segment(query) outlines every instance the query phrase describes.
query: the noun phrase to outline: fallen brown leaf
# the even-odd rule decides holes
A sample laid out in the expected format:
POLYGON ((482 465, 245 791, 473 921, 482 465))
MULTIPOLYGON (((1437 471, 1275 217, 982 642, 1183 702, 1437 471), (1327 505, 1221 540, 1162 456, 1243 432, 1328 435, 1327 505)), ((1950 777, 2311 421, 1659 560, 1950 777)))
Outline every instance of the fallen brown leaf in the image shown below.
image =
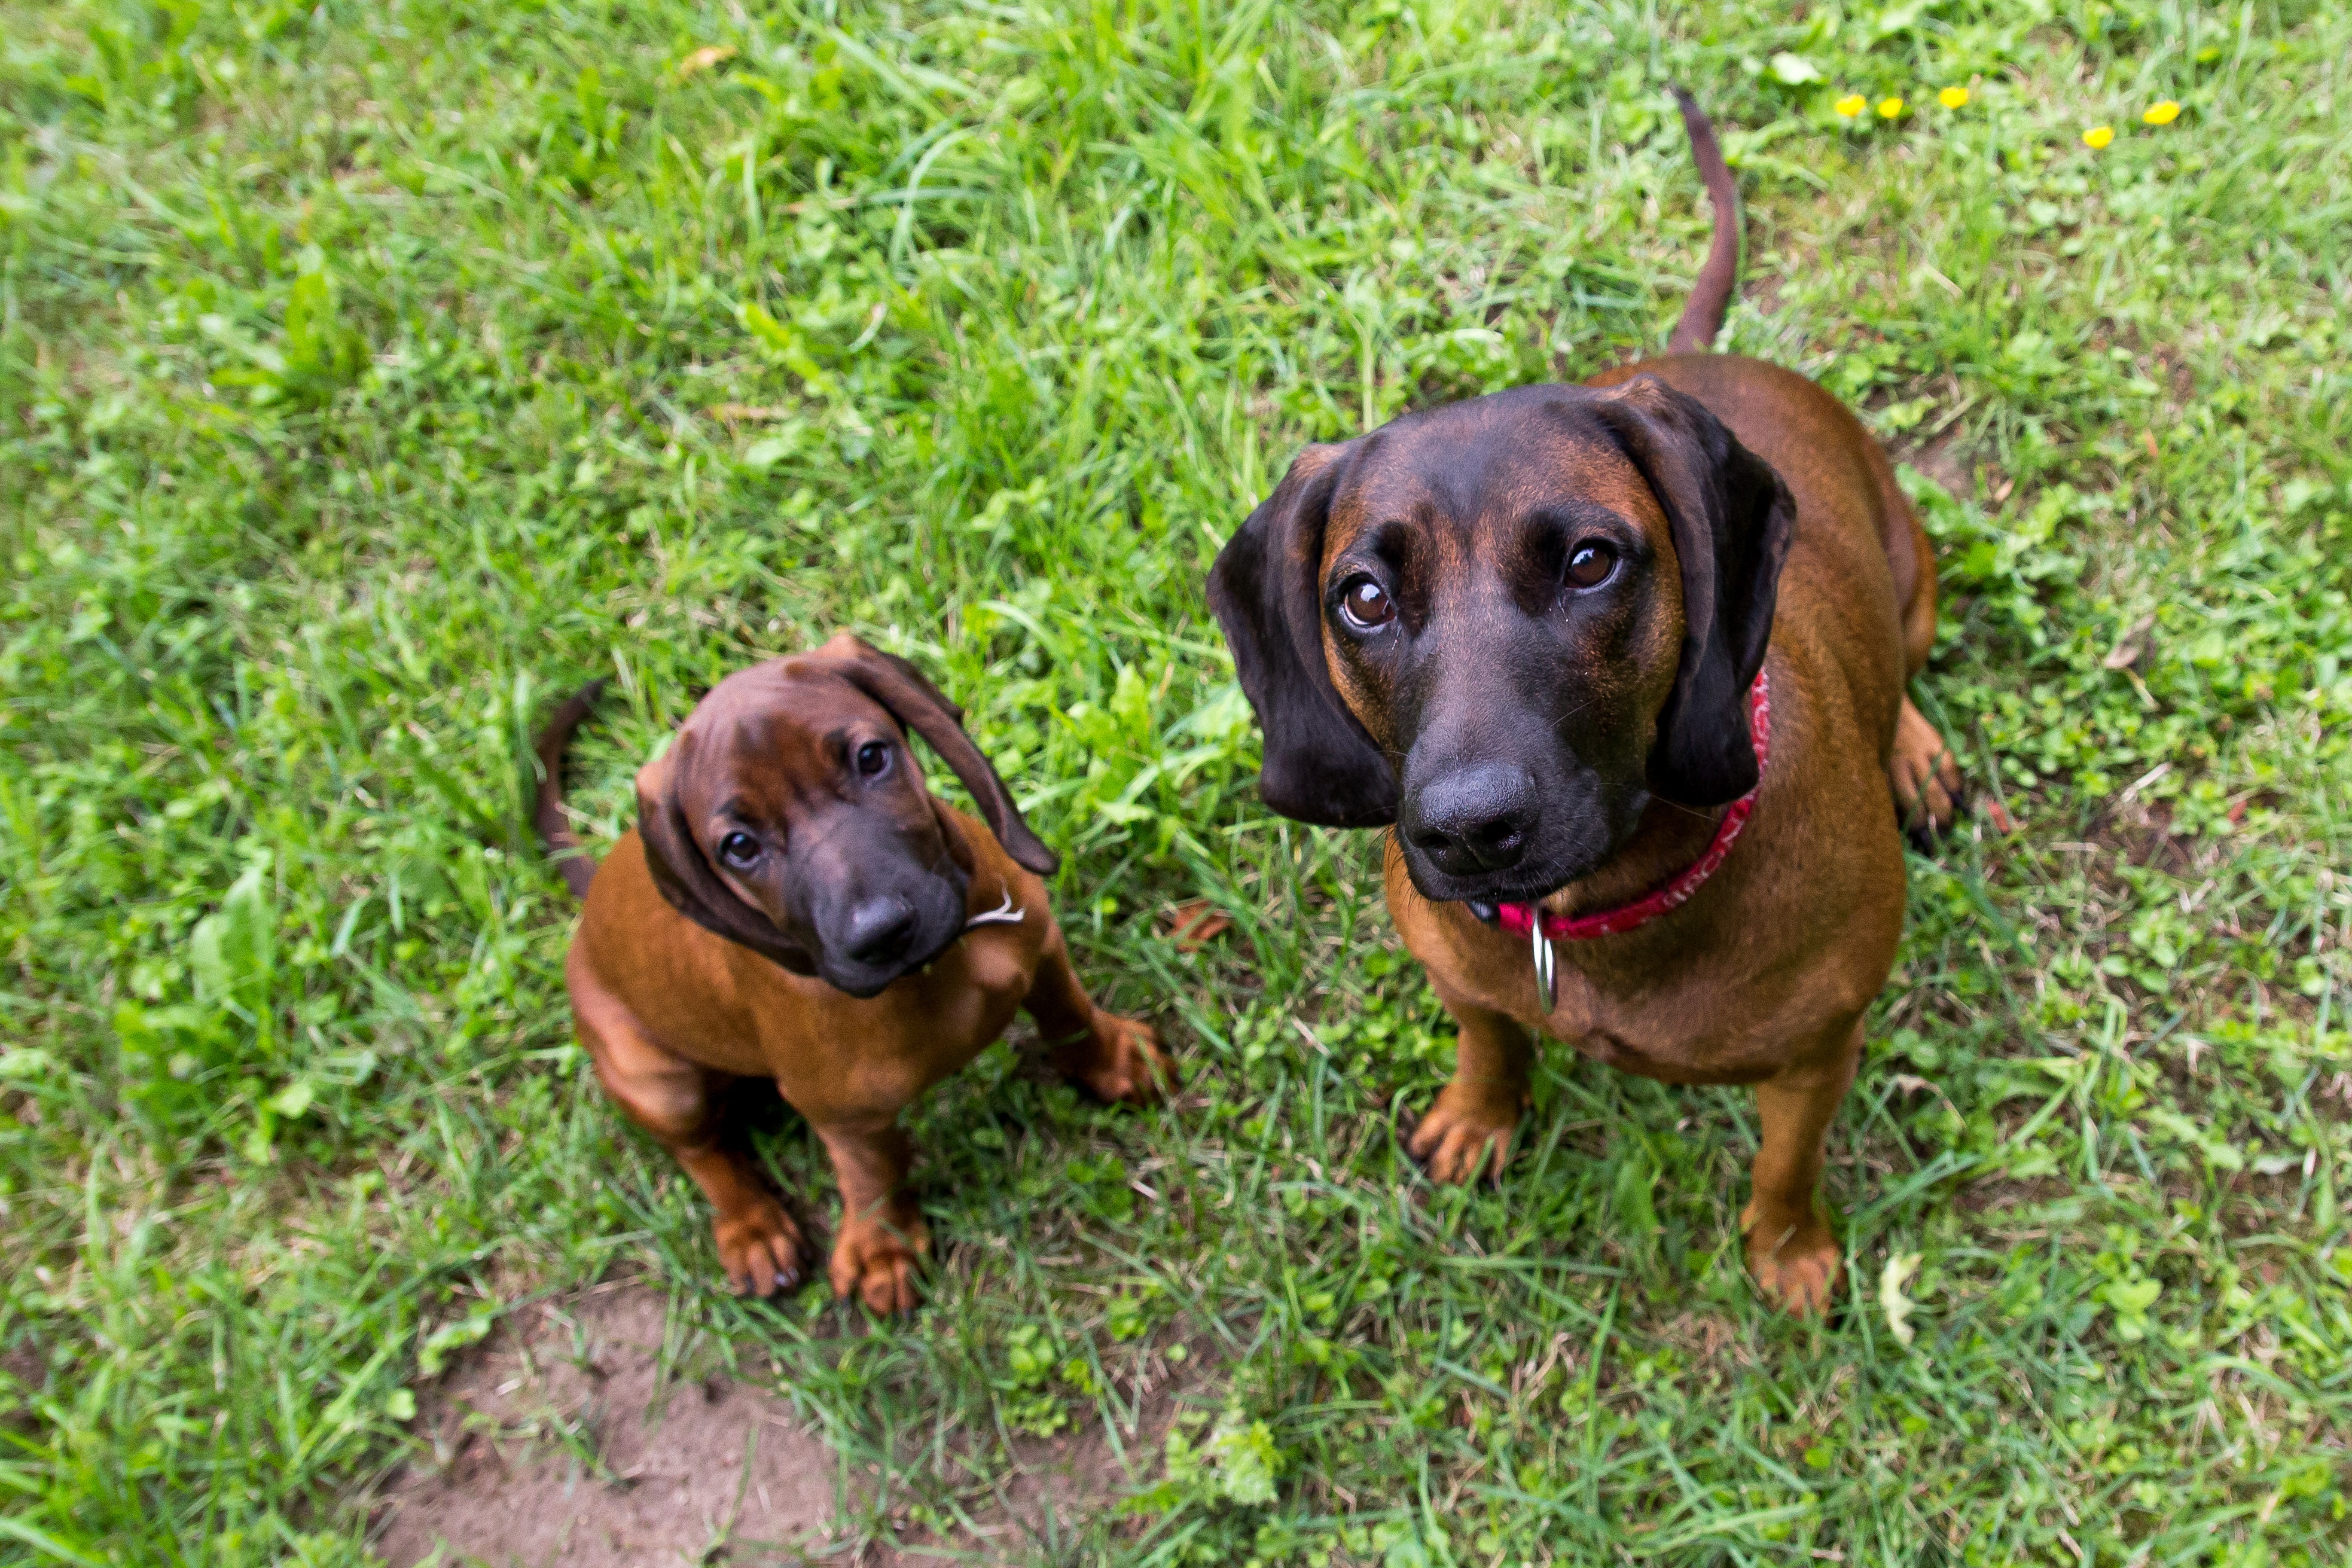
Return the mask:
POLYGON ((2128 629, 2103 660, 2103 668, 2111 671, 2126 668, 2137 661, 2142 654, 2147 635, 2155 626, 2157 617, 2152 614, 2143 617, 2128 629))
POLYGON ((677 68, 677 76, 683 80, 735 57, 738 52, 732 46, 709 46, 695 51, 681 61, 677 68))
POLYGON ((1231 927, 1231 918, 1205 900, 1192 900, 1173 907, 1163 919, 1162 934, 1172 940, 1181 952, 1195 952, 1231 927))

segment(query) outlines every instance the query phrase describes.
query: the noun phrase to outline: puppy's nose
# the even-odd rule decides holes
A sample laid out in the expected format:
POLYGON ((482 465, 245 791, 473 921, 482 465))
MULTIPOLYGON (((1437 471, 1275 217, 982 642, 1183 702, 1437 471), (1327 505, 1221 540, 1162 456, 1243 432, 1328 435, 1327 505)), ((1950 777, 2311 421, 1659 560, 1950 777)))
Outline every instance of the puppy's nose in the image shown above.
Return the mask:
POLYGON ((1449 876, 1468 876, 1507 869, 1521 860, 1538 816, 1536 784, 1530 775, 1517 765, 1487 762, 1459 769, 1423 784, 1407 805, 1406 839, 1449 876))
POLYGON ((903 958, 914 942, 918 921, 916 911, 907 900, 895 894, 866 900, 852 910, 844 931, 843 951, 853 962, 878 967, 903 958))

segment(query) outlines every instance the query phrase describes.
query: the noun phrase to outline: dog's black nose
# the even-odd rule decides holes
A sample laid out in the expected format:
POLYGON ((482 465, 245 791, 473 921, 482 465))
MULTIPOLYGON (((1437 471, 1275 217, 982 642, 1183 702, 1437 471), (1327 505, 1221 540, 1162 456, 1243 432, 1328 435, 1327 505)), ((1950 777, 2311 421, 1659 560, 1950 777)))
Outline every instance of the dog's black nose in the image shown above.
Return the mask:
POLYGON ((1535 781, 1522 769, 1510 763, 1486 763, 1462 768, 1432 781, 1414 792, 1406 805, 1406 840, 1448 875, 1461 877, 1506 869, 1521 860, 1538 815, 1535 781))
POLYGON ((917 913, 907 900, 895 894, 867 900, 852 910, 845 929, 842 951, 858 964, 883 966, 904 957, 913 944, 918 924, 917 913))

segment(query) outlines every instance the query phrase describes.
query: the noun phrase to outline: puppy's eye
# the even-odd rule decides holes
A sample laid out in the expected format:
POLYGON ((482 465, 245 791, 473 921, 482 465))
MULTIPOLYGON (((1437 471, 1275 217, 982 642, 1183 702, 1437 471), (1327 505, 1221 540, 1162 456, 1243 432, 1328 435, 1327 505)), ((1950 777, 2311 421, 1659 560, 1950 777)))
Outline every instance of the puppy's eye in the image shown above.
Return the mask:
POLYGON ((886 742, 870 741, 858 747, 854 759, 856 771, 862 777, 876 777, 885 772, 890 764, 890 749, 886 742))
POLYGON ((1371 575, 1360 574, 1343 583, 1340 592, 1340 613, 1351 626, 1363 631, 1376 630, 1395 619, 1395 607, 1386 589, 1371 575))
POLYGON ((1618 560, 1618 553, 1612 546, 1600 541, 1585 541, 1570 549, 1565 571, 1566 581, 1570 585, 1579 588, 1592 588, 1608 580, 1613 572, 1618 560))
POLYGON ((730 866, 740 868, 749 866, 760 858, 761 847, 757 839, 748 833, 737 831, 729 833, 719 843, 719 851, 721 859, 730 866))

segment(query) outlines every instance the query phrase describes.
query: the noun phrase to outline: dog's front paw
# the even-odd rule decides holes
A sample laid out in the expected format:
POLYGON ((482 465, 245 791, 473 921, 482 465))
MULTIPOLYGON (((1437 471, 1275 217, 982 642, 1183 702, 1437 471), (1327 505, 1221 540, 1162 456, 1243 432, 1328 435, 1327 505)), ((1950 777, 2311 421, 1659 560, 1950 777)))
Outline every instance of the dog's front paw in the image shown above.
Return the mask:
POLYGON ((1923 847, 1953 825, 1964 796, 1963 781, 1956 761, 1940 735, 1906 697, 1902 705, 1887 771, 1904 828, 1923 847))
POLYGON ((831 1256, 829 1276, 836 1298, 858 1297, 871 1311, 882 1315, 911 1313, 919 1302, 915 1279, 930 1250, 927 1227, 909 1206, 904 1215, 845 1222, 831 1256))
POLYGON ((1843 1271, 1841 1252, 1833 1235, 1817 1215, 1791 1222, 1783 1217, 1763 1215, 1752 1202, 1742 1217, 1749 1266, 1759 1292, 1777 1308, 1799 1316, 1815 1316, 1828 1310, 1843 1271))
POLYGON ((1172 1061, 1160 1047, 1155 1030, 1146 1024, 1097 1010, 1091 1032, 1065 1050, 1058 1064, 1065 1076, 1107 1103, 1155 1104, 1173 1087, 1177 1078, 1172 1061))
POLYGON ((799 1229, 780 1203, 765 1193, 757 1193, 739 1207, 718 1216, 713 1228, 722 1268, 732 1289, 764 1297, 793 1288, 801 1282, 803 1239, 799 1229))
POLYGON ((1435 1182, 1455 1184, 1466 1184, 1488 1175, 1498 1179, 1507 1160, 1510 1141, 1520 1113, 1517 1098, 1469 1089, 1459 1078, 1444 1086, 1428 1111, 1407 1134, 1406 1149, 1435 1182))

